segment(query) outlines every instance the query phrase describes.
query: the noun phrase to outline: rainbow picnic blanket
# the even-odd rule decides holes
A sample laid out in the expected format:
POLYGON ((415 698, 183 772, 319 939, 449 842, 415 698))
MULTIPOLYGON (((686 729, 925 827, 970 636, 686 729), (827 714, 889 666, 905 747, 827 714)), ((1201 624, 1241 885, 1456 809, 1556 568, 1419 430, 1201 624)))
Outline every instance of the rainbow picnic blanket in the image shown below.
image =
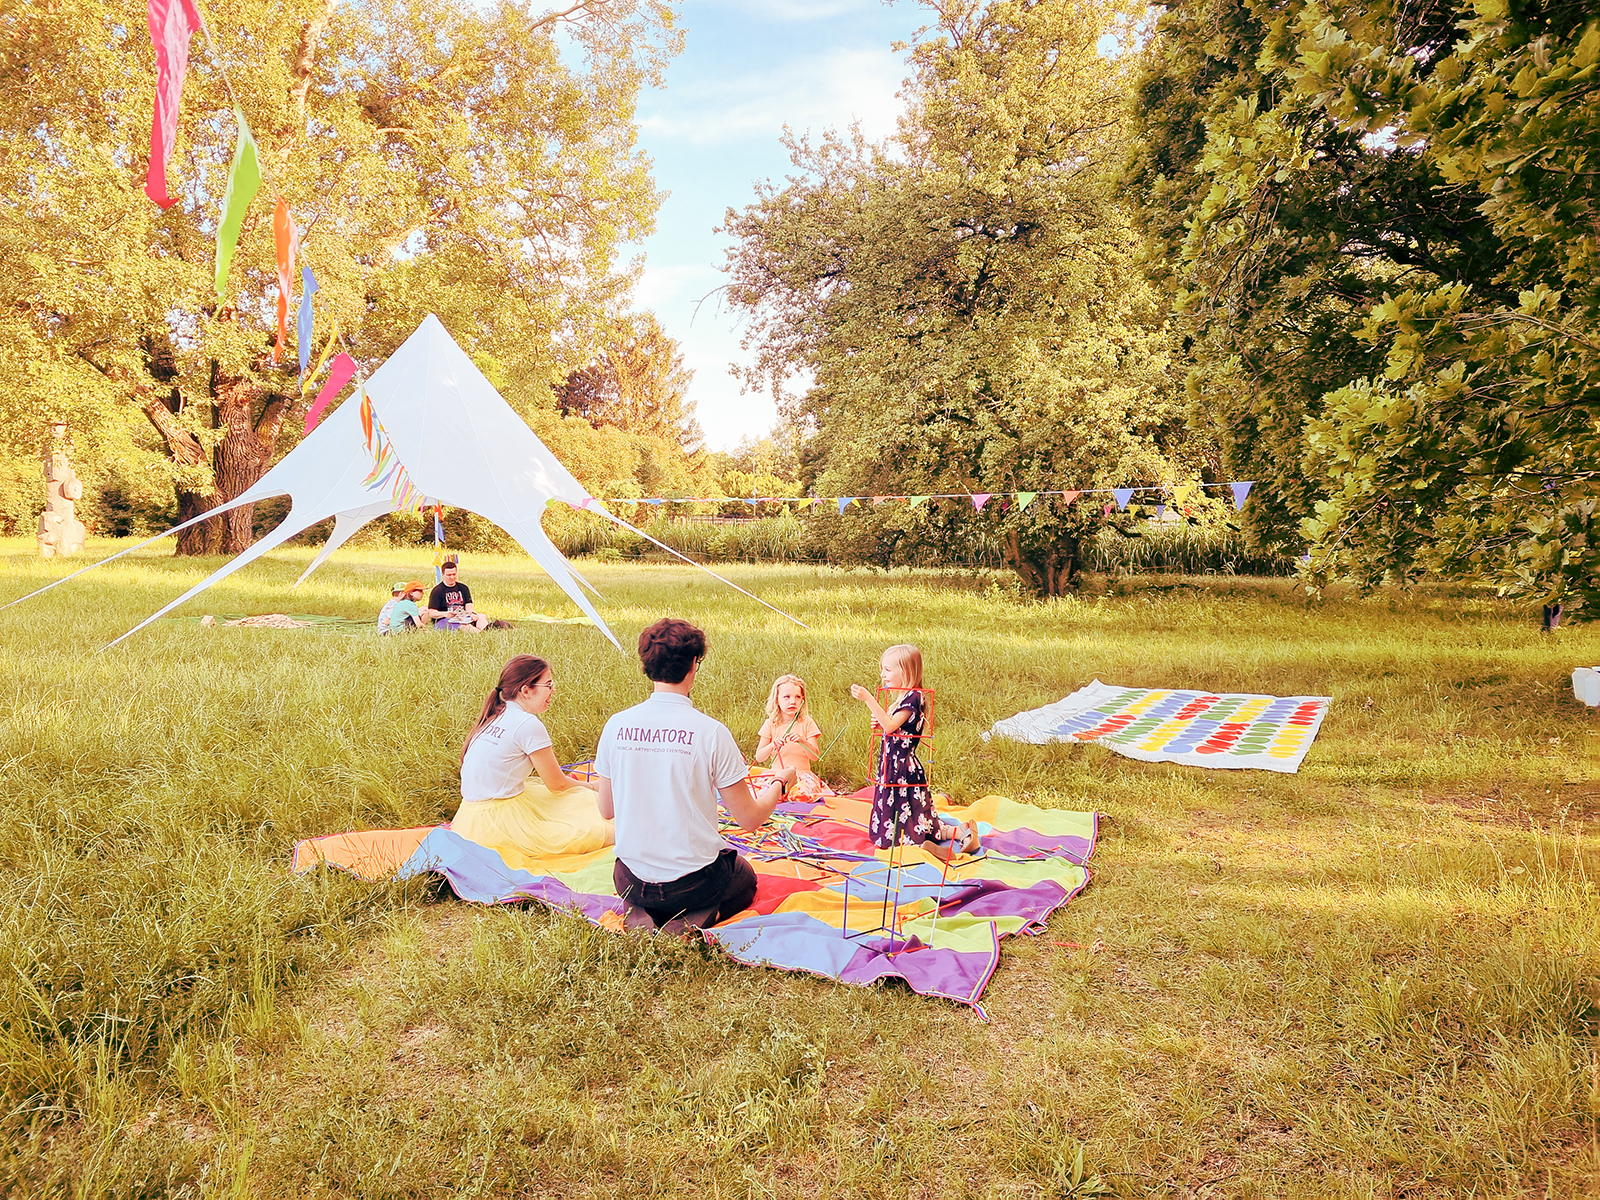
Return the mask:
POLYGON ((1092 741, 1125 756, 1149 762, 1170 762, 1220 769, 1259 769, 1295 774, 1319 730, 1332 698, 1324 696, 1275 697, 1269 695, 1119 687, 1096 680, 1059 701, 997 722, 983 739, 995 736, 1035 744, 1063 741, 1092 741))
MULTIPOLYGON (((982 1011, 978 1000, 999 964, 1000 940, 1007 935, 1039 933, 1048 917, 1086 887, 1097 833, 1097 814, 1043 809, 991 795, 959 808, 941 796, 940 810, 978 824, 984 849, 947 867, 913 846, 891 853, 873 846, 866 835, 869 793, 781 803, 773 819, 754 834, 725 827, 727 840, 749 859, 757 874, 758 890, 751 908, 702 932, 740 963, 807 972, 858 985, 898 977, 920 994, 949 998, 982 1011)), ((441 873, 460 899, 486 904, 536 900, 620 932, 624 927, 624 906, 613 890, 613 849, 555 858, 531 858, 471 842, 444 826, 348 833, 299 841, 294 849, 294 870, 303 872, 325 863, 373 880, 441 873)))

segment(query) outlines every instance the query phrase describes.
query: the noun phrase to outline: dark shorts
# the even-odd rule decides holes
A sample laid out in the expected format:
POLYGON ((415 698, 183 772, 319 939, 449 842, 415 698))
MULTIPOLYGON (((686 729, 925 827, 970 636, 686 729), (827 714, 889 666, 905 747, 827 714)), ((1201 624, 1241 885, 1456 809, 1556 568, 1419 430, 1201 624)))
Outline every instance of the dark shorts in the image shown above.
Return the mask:
POLYGON ((614 864, 614 882, 617 893, 625 902, 647 913, 658 927, 675 918, 683 917, 691 925, 708 926, 749 907, 755 896, 757 884, 754 869, 732 849, 723 849, 712 863, 675 880, 659 883, 641 881, 619 858, 614 864))

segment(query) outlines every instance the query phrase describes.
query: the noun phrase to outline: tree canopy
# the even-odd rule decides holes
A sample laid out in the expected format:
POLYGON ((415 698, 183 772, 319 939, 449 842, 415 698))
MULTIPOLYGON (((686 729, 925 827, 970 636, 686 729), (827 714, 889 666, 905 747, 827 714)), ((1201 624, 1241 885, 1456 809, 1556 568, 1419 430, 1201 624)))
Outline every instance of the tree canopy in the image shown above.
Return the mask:
MULTIPOLYGON (((790 376, 810 374, 812 384, 788 409, 815 430, 804 448, 803 471, 823 494, 884 495, 1021 491, 1170 481, 1182 433, 1161 304, 1135 268, 1136 237, 1110 188, 1125 131, 1124 66, 1097 53, 1096 42, 1126 16, 1115 4, 952 0, 932 6, 934 22, 911 47, 906 116, 896 137, 881 145, 838 134, 788 143, 799 175, 758 189, 758 201, 725 221, 739 242, 730 255, 731 301, 753 314, 749 342, 759 350, 753 375, 781 394, 790 376)), ((855 511, 833 522, 827 552, 845 560, 915 561, 929 549, 980 535, 1001 540, 1008 561, 1041 593, 1068 587, 1079 563, 1079 543, 1105 520, 1098 498, 1070 505, 1047 501, 981 513, 968 501, 855 511)))
POLYGON ((1260 3, 1253 0, 1180 0, 1166 5, 1148 47, 1137 102, 1139 129, 1126 177, 1160 277, 1173 289, 1193 354, 1189 389, 1215 419, 1231 469, 1270 481, 1253 507, 1259 534, 1311 542, 1311 584, 1350 574, 1369 583, 1422 570, 1495 582, 1508 594, 1593 606, 1600 598, 1600 529, 1594 522, 1600 464, 1600 303, 1594 165, 1600 142, 1600 22, 1583 3, 1260 3))
MULTIPOLYGON (((374 364, 433 310, 524 411, 552 408, 551 385, 591 358, 626 302, 632 271, 616 267, 618 248, 649 231, 658 199, 635 141, 634 98, 679 46, 673 11, 661 0, 587 0, 545 17, 515 5, 403 0, 340 6, 328 0, 242 1, 216 13, 208 34, 195 36, 169 184, 179 202, 163 213, 142 194, 156 75, 142 4, 58 2, 6 7, 0 18, 0 250, 10 267, 0 279, 0 362, 9 370, 0 457, 32 456, 45 421, 65 420, 100 471, 167 478, 179 489, 181 516, 196 515, 259 478, 303 409, 294 350, 275 363, 269 348, 277 312, 271 205, 281 195, 302 227, 302 260, 315 268, 318 349, 336 321, 359 361, 374 364), (257 139, 266 183, 247 217, 223 304, 213 294, 212 261, 219 205, 236 135, 229 84, 257 139)), ((179 549, 235 551, 250 541, 250 513, 242 511, 191 536, 179 549)))

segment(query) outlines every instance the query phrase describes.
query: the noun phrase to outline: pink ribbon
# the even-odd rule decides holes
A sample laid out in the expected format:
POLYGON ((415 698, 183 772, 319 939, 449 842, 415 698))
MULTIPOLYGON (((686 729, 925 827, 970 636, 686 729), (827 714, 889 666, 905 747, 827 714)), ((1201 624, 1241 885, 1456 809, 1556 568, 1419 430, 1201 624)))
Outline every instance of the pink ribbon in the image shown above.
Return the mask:
POLYGON ((330 367, 329 376, 312 407, 307 414, 304 433, 308 434, 313 430, 321 416, 323 411, 355 374, 357 364, 346 354, 341 352, 334 358, 330 367))
POLYGON ((187 68, 189 42, 194 30, 201 26, 201 20, 192 0, 147 0, 148 23, 157 63, 157 80, 151 138, 151 150, 145 189, 147 196, 163 210, 176 202, 168 193, 166 183, 166 162, 174 144, 182 90, 187 68))

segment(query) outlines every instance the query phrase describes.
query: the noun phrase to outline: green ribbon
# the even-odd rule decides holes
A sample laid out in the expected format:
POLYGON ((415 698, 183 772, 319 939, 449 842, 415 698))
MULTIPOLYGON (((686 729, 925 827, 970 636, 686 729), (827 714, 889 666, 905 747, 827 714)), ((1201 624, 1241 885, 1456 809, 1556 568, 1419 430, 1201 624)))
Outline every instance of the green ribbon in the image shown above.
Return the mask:
POLYGON ((234 111, 238 122, 239 134, 223 200, 221 221, 218 230, 216 254, 216 291, 219 303, 225 303, 225 290, 228 273, 236 248, 245 214, 260 185, 262 179, 256 145, 242 110, 236 107, 234 111))

